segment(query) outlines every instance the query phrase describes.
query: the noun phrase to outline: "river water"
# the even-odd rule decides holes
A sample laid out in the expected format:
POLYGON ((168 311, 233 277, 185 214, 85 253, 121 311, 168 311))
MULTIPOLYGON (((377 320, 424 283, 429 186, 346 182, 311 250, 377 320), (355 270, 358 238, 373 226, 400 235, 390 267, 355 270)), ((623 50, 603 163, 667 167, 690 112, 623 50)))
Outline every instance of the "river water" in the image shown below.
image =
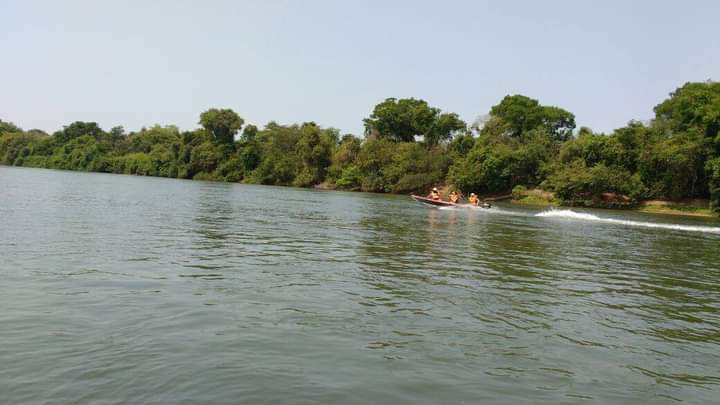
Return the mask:
POLYGON ((720 221, 691 219, 613 211, 520 209, 509 205, 487 210, 428 208, 405 197, 44 170, 0 167, 0 403, 253 403, 341 404, 602 403, 718 403, 720 396, 720 221))

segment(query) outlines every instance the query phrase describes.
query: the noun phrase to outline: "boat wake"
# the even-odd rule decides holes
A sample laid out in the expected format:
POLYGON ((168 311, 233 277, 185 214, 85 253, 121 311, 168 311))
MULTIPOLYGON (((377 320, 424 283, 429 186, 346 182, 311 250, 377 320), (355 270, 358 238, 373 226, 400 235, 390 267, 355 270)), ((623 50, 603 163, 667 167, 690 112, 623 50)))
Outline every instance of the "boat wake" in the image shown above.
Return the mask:
POLYGON ((496 206, 492 206, 491 208, 473 207, 471 209, 492 214, 496 214, 514 216, 521 216, 525 217, 530 216, 528 213, 524 212, 503 209, 496 206))
POLYGON ((457 206, 437 207, 440 210, 446 211, 459 210, 468 210, 476 212, 492 214, 498 214, 514 216, 522 216, 526 217, 531 215, 525 213, 511 210, 507 210, 494 206, 488 208, 476 206, 464 205, 457 206))
POLYGON ((697 226, 673 224, 638 221, 617 219, 613 218, 604 218, 592 214, 573 211, 574 210, 560 210, 552 209, 535 214, 535 217, 552 218, 564 218, 568 219, 601 222, 629 226, 664 229, 707 233, 720 234, 720 227, 704 226, 697 226))

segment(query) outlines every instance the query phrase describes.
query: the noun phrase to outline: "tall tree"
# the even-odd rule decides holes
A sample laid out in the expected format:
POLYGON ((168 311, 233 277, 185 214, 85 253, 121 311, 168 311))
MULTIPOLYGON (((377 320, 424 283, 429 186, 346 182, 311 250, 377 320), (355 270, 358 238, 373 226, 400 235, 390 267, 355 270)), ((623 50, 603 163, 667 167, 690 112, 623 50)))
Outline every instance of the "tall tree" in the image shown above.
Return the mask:
POLYGON ((379 137, 397 141, 410 142, 414 141, 416 136, 424 135, 433 122, 439 111, 429 106, 426 101, 412 98, 398 100, 394 98, 389 98, 376 106, 369 118, 364 119, 364 122, 367 134, 376 133, 379 137))
POLYGON ((720 82, 705 82, 687 83, 669 95, 670 97, 655 107, 656 119, 667 121, 673 131, 683 132, 698 130, 708 137, 715 138, 720 132, 720 82))
POLYGON ((236 113, 230 109, 219 109, 213 108, 206 111, 201 114, 199 123, 212 137, 216 142, 231 145, 234 141, 234 137, 243 125, 245 121, 236 113))
POLYGON ((424 142, 430 146, 439 144, 441 142, 450 140, 454 134, 466 128, 465 122, 460 119, 456 113, 444 113, 436 116, 433 122, 424 135, 424 142))
POLYGON ((441 114, 441 109, 429 106, 426 101, 412 98, 402 99, 389 98, 376 106, 369 118, 364 119, 366 134, 372 134, 388 140, 404 142, 412 142, 420 135, 428 145, 434 145, 451 138, 454 132, 465 128, 465 123, 454 113, 441 114))
POLYGON ((22 129, 18 127, 14 124, 11 122, 7 122, 0 119, 0 134, 4 133, 17 132, 22 132, 22 129))
POLYGON ((553 106, 542 106, 537 100, 521 95, 508 95, 498 104, 491 108, 490 115, 497 121, 495 125, 500 128, 510 137, 521 138, 523 134, 534 129, 542 128, 546 130, 554 140, 562 142, 570 138, 575 127, 575 118, 573 114, 563 109, 553 106))
POLYGON ((96 122, 89 122, 77 121, 63 127, 63 130, 55 132, 53 135, 54 140, 59 144, 64 144, 74 139, 84 136, 91 136, 97 139, 103 132, 103 131, 96 122))

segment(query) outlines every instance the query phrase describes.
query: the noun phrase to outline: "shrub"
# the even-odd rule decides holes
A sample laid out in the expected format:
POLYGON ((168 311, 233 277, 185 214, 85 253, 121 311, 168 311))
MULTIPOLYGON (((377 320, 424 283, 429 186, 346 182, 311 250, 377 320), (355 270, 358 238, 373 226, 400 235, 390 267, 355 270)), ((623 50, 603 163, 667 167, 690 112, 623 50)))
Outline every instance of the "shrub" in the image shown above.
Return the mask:
POLYGON ((205 172, 198 172, 200 173, 196 173, 193 177, 193 180, 215 181, 222 180, 213 174, 205 172))
POLYGON ((341 189, 345 189, 354 190, 359 188, 361 184, 361 173, 359 168, 355 165, 351 165, 346 168, 342 171, 340 176, 336 182, 336 186, 341 189))
POLYGON ((720 213, 720 157, 707 161, 706 169, 709 180, 710 197, 711 209, 716 212, 720 213))
MULTIPOLYGON (((618 167, 610 167, 600 164, 588 168, 582 161, 576 160, 570 165, 563 168, 551 176, 545 184, 554 190, 562 201, 574 205, 603 206, 612 205, 618 203, 613 199, 604 198, 606 194, 618 194, 622 196, 628 196, 634 199, 642 198, 646 191, 638 174, 632 175, 626 170, 618 167)), ((621 205, 626 205, 624 201, 621 205)))
POLYGON ((393 187, 391 192, 395 193, 425 192, 438 182, 431 177, 425 174, 421 174, 410 174, 403 176, 393 187))
POLYGON ((526 195, 527 191, 526 187, 522 185, 517 185, 519 186, 515 186, 512 190, 512 198, 517 200, 522 198, 526 195))

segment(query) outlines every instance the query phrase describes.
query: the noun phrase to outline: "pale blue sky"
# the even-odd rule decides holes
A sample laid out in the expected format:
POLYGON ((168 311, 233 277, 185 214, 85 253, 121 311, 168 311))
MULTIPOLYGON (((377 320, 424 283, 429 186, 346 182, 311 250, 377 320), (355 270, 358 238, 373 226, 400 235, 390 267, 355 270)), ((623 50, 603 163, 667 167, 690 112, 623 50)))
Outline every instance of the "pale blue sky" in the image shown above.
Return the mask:
POLYGON ((506 94, 524 94, 575 113, 578 123, 603 132, 624 125, 629 119, 650 119, 653 107, 684 82, 720 78, 720 1, 300 1, 40 1, 0 0, 0 117, 24 127, 53 131, 75 120, 96 121, 106 129, 121 124, 131 131, 154 124, 175 124, 184 129, 196 128, 199 112, 211 107, 230 107, 251 123, 263 125, 272 119, 282 123, 310 121, 360 135, 363 118, 385 97, 417 97, 470 121, 485 113, 506 94))

